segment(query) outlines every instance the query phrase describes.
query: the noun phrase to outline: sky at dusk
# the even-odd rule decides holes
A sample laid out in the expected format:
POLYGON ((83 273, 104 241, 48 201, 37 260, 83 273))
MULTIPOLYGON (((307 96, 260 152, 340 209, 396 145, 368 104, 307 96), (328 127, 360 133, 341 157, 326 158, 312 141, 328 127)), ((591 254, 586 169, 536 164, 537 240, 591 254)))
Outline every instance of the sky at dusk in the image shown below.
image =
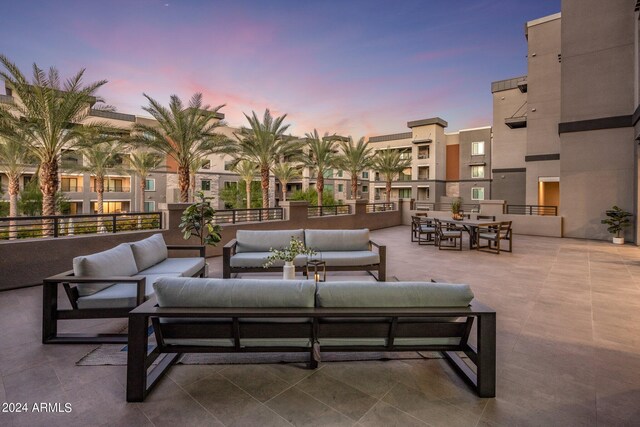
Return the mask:
POLYGON ((145 116, 143 92, 167 104, 171 93, 188 99, 194 92, 202 92, 206 102, 213 105, 226 104, 222 111, 231 127, 245 124, 244 112, 271 110, 278 116, 287 112, 292 134, 301 135, 313 129, 358 137, 408 131, 406 121, 438 116, 450 122, 447 131, 492 124, 490 82, 526 74, 525 22, 560 11, 560 0, 489 0, 305 1, 131 0, 127 1, 3 0, 0 12, 0 50, 26 72, 34 61, 41 67, 56 66, 64 77, 86 67, 87 82, 106 78, 109 82, 98 93, 120 112, 145 116))

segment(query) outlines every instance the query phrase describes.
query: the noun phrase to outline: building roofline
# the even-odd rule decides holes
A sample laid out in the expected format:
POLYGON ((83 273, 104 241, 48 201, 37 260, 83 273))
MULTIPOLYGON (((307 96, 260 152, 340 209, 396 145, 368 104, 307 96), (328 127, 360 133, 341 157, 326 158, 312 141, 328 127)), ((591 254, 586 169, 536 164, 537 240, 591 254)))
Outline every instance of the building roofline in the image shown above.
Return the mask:
POLYGON ((527 28, 537 25, 552 21, 557 19, 561 19, 561 12, 559 12, 554 14, 535 19, 527 22, 526 25, 527 28))
POLYGON ((493 93, 518 88, 518 83, 522 82, 526 83, 528 76, 523 74, 522 76, 514 77, 506 79, 491 82, 491 92, 493 93))
POLYGON ((448 126, 448 123, 444 120, 439 117, 433 117, 435 118, 430 118, 412 121, 407 122, 407 127, 411 128, 419 126, 422 126, 435 124, 440 126, 444 128, 448 126))

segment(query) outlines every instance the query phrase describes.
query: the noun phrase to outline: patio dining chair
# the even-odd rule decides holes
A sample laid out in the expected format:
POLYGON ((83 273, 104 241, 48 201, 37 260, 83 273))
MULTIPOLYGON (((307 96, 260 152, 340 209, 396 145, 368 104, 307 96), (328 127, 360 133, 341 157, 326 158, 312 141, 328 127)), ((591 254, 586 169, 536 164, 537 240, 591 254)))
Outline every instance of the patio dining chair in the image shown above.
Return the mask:
POLYGON ((450 228, 446 222, 443 222, 437 219, 434 219, 435 225, 435 231, 436 239, 435 244, 438 246, 439 250, 445 249, 450 250, 462 250, 462 236, 463 230, 458 228, 450 228))
POLYGON ((489 223, 480 225, 476 234, 476 246, 477 250, 484 250, 499 254, 501 250, 508 252, 512 252, 512 244, 513 240, 512 233, 512 221, 504 221, 502 222, 489 223), (509 245, 509 249, 501 249, 501 241, 508 241, 509 245), (481 240, 487 240, 487 245, 483 246, 481 244, 481 240))
POLYGON ((435 244, 435 226, 432 219, 424 216, 412 216, 411 235, 411 242, 416 242, 417 241, 419 245, 431 245, 435 244), (423 236, 427 236, 424 239, 423 236))

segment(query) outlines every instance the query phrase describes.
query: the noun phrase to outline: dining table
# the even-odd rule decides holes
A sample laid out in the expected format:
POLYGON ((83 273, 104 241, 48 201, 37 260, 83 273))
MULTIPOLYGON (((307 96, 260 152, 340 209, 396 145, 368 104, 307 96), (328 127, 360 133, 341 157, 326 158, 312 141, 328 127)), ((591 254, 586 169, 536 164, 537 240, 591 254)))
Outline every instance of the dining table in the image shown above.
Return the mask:
POLYGON ((441 223, 451 224, 462 227, 469 235, 469 250, 475 249, 476 241, 476 237, 477 231, 480 226, 488 226, 500 224, 496 222, 484 219, 464 219, 460 220, 450 219, 439 219, 441 223))

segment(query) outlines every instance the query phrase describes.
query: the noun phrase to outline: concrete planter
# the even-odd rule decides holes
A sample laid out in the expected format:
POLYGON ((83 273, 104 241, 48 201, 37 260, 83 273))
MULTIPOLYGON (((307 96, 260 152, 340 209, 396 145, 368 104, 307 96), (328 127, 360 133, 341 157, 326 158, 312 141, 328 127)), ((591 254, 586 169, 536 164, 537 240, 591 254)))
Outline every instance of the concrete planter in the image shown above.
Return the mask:
POLYGON ((613 244, 623 245, 624 243, 624 237, 613 237, 613 244))

